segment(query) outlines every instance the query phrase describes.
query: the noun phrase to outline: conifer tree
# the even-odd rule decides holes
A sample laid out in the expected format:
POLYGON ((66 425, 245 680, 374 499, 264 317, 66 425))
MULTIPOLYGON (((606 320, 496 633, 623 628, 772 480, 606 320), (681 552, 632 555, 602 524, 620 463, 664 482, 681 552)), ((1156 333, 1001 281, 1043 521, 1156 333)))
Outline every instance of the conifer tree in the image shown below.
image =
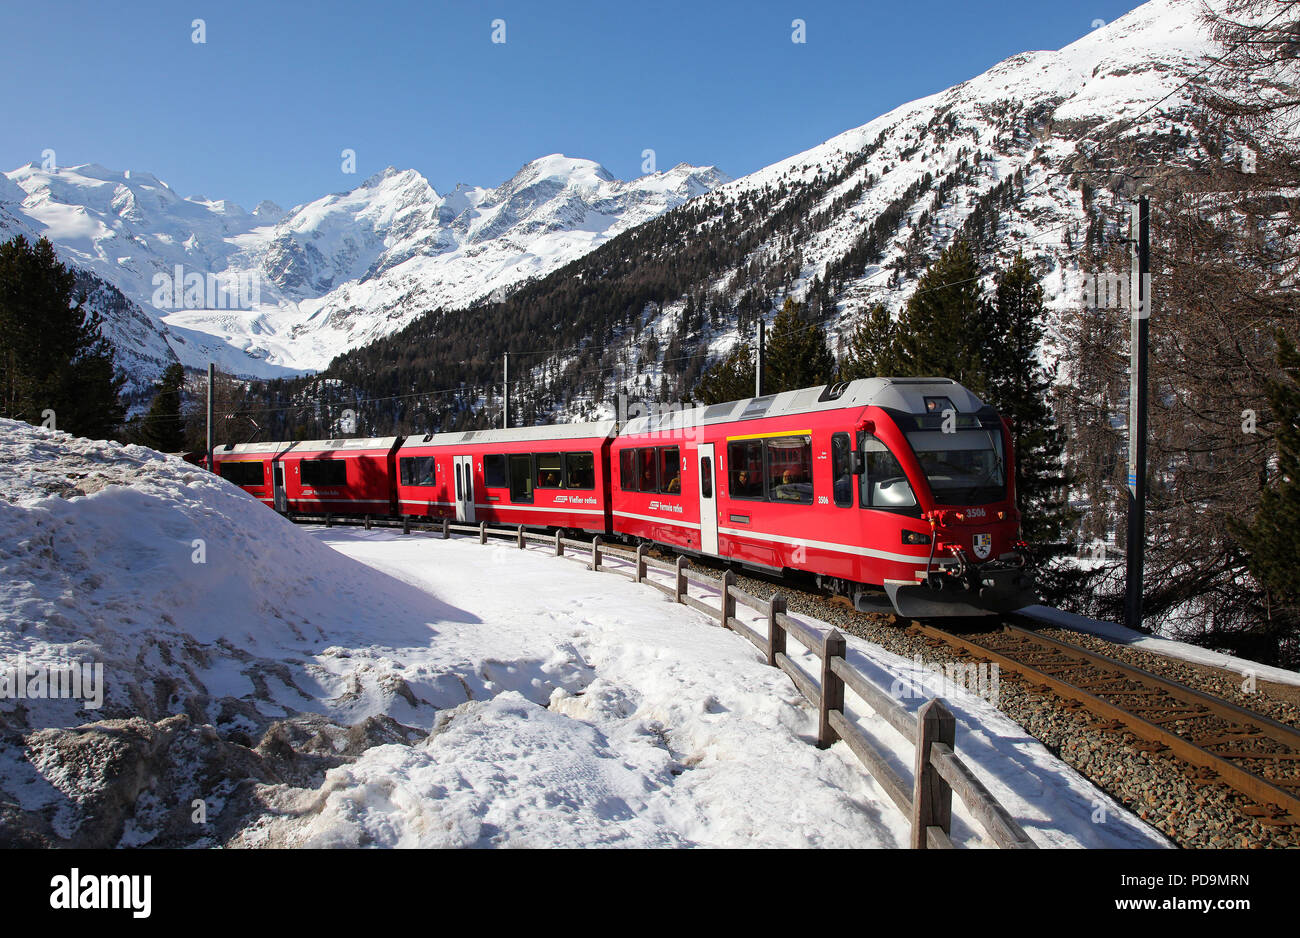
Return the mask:
POLYGON ((765 368, 763 392, 769 394, 826 384, 831 381, 835 372, 835 360, 828 348, 824 331, 817 323, 804 320, 804 305, 788 297, 771 325, 767 337, 764 362, 765 368))
POLYGON ((139 443, 161 452, 175 453, 184 449, 186 436, 181 411, 182 391, 185 377, 183 366, 177 362, 167 367, 156 386, 156 394, 149 411, 143 419, 139 433, 139 443))
POLYGON ((980 270, 969 245, 963 240, 956 240, 925 270, 898 323, 897 362, 900 375, 948 377, 979 390, 971 384, 980 371, 979 361, 980 332, 986 309, 979 278, 980 270))
POLYGON ((115 374, 111 344, 101 335, 102 320, 97 312, 82 307, 73 297, 75 275, 58 261, 53 245, 45 237, 33 246, 21 235, 0 245, 0 415, 40 424, 52 410, 57 429, 88 437, 105 438, 117 430, 124 413, 117 397, 125 378, 115 374))
POLYGON ((863 378, 894 376, 898 371, 896 344, 896 328, 891 316, 883 305, 877 304, 851 335, 845 357, 840 363, 838 375, 839 380, 845 381, 863 378))
POLYGON ((1009 268, 998 274, 994 300, 983 309, 978 393, 1009 422, 1013 447, 1018 508, 1022 511, 1022 536, 1031 545, 1040 564, 1040 589, 1046 599, 1056 600, 1078 588, 1078 576, 1071 571, 1075 568, 1058 562, 1073 551, 1071 532, 1076 518, 1068 499, 1069 479, 1064 460, 1064 435, 1056 420, 1050 401, 1052 382, 1038 355, 1046 312, 1043 289, 1028 260, 1019 254, 1009 268))
POLYGON ((696 386, 693 397, 697 403, 706 405, 734 401, 752 397, 755 385, 755 365, 752 350, 746 342, 736 346, 726 358, 705 372, 696 386))

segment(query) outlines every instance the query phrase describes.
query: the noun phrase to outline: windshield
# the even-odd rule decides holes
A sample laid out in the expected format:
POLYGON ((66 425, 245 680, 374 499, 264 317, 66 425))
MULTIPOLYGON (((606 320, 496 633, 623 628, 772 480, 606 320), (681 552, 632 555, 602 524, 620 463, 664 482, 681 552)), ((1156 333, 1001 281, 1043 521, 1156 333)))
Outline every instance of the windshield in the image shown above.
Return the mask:
POLYGON ((1005 480, 1002 435, 994 429, 963 429, 948 434, 938 430, 913 431, 906 434, 929 483, 936 503, 944 505, 977 505, 1000 501, 1005 495, 1005 480))

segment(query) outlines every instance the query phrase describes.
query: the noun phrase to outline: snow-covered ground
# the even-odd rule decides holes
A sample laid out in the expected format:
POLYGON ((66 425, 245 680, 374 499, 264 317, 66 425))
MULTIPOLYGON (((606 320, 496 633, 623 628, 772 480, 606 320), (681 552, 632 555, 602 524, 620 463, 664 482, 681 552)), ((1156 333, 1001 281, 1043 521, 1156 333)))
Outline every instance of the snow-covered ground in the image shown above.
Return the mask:
MULTIPOLYGON (((907 822, 841 743, 824 752, 815 748, 815 715, 782 672, 768 668, 749 642, 649 587, 587 569, 581 557, 554 558, 544 550, 376 530, 295 527, 222 480, 146 449, 85 441, 0 419, 0 670, 102 663, 104 700, 98 710, 79 700, 0 699, 0 830, 65 844, 116 817, 108 844, 491 846, 906 846, 907 822), (187 827, 195 798, 207 802, 213 834, 187 827)), ((978 697, 947 689, 958 722, 957 749, 1038 843, 1045 846, 1150 847, 1165 842, 978 697)), ((851 638, 849 658, 884 688, 916 679, 913 664, 851 638)), ((912 747, 860 705, 855 714, 909 780, 912 747)), ((957 802, 953 839, 971 847, 985 843, 980 828, 957 802)), ((930 694, 923 691, 903 701, 917 709, 930 694)))
POLYGON ((1050 607, 1036 605, 1025 608, 1024 612, 1074 630, 1088 633, 1141 650, 1233 672, 1260 680, 1300 687, 1300 673, 1233 656, 1188 643, 1143 633, 1118 624, 1090 618, 1050 607))
MULTIPOLYGON (((909 825, 841 743, 825 753, 815 749, 816 716, 783 673, 768 667, 750 643, 703 614, 673 603, 650 587, 586 569, 586 557, 555 558, 542 545, 522 553, 508 541, 479 546, 476 538, 405 537, 391 531, 317 528, 312 533, 330 546, 473 614, 441 630, 436 654, 456 673, 482 675, 490 703, 471 704, 425 744, 371 748, 355 765, 333 772, 325 806, 309 826, 308 841, 317 844, 471 845, 479 843, 764 846, 906 846, 909 825)), ((947 698, 958 720, 958 750, 1042 846, 1151 846, 1161 841, 984 701, 957 690, 947 698), (1107 807, 1105 824, 1091 821, 1098 803, 1107 807)), ((915 664, 850 636, 849 659, 883 687, 916 685, 915 664)), ((905 779, 911 777, 912 746, 869 710, 861 719, 905 779)), ((982 841, 979 827, 958 803, 955 839, 975 846, 982 841)), ((903 701, 915 711, 932 695, 920 690, 903 701)), ((815 662, 806 652, 795 656, 810 671, 815 662)))

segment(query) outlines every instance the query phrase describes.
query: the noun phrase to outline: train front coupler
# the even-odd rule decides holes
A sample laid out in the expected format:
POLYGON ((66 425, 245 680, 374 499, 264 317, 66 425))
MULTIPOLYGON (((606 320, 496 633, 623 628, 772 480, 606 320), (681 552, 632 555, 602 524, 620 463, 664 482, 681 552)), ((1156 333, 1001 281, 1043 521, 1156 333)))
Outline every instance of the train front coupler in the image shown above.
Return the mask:
POLYGON ((950 558, 938 564, 927 564, 927 575, 916 585, 886 584, 886 592, 899 615, 911 618, 968 617, 999 615, 1038 601, 1032 578, 1028 574, 1028 556, 1017 549, 982 563, 973 562, 959 546, 948 545, 950 558))

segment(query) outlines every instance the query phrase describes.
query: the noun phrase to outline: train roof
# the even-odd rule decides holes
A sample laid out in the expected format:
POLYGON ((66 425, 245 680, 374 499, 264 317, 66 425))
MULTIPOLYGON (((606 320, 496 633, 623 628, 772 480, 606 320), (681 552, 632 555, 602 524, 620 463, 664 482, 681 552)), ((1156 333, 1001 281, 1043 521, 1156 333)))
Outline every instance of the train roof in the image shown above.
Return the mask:
MULTIPOLYGON (((903 378, 868 378, 681 410, 671 410, 633 418, 619 431, 616 421, 489 429, 406 436, 400 449, 416 447, 633 436, 646 433, 743 420, 795 415, 836 409, 875 406, 918 415, 927 414, 925 397, 946 397, 958 413, 975 413, 986 404, 955 380, 935 377, 903 378)), ((300 441, 296 443, 268 442, 218 446, 214 452, 216 456, 325 452, 391 449, 400 437, 300 441)))
POLYGON ((619 435, 629 436, 687 427, 808 413, 835 409, 874 406, 915 414, 926 414, 925 397, 946 396, 958 413, 972 413, 981 409, 985 404, 967 389, 952 379, 922 377, 918 378, 872 378, 791 391, 688 409, 665 412, 631 419, 619 435))
POLYGON ((215 446, 213 452, 214 456, 247 455, 274 455, 282 453, 295 446, 292 442, 276 441, 265 441, 240 444, 223 444, 215 446))
POLYGON ((326 440, 302 441, 295 443, 292 448, 294 453, 314 453, 340 451, 379 450, 389 451, 401 437, 395 436, 379 438, 350 438, 326 440))
POLYGON ((575 439, 584 438, 601 438, 613 436, 616 424, 613 420, 600 422, 559 424, 505 429, 501 428, 434 434, 408 437, 401 448, 486 443, 504 443, 522 441, 575 439))
POLYGON ((343 451, 374 450, 390 450, 399 437, 394 436, 381 438, 356 438, 287 442, 266 442, 231 445, 227 444, 215 448, 214 454, 219 456, 263 454, 282 455, 291 451, 295 454, 301 454, 343 451))

